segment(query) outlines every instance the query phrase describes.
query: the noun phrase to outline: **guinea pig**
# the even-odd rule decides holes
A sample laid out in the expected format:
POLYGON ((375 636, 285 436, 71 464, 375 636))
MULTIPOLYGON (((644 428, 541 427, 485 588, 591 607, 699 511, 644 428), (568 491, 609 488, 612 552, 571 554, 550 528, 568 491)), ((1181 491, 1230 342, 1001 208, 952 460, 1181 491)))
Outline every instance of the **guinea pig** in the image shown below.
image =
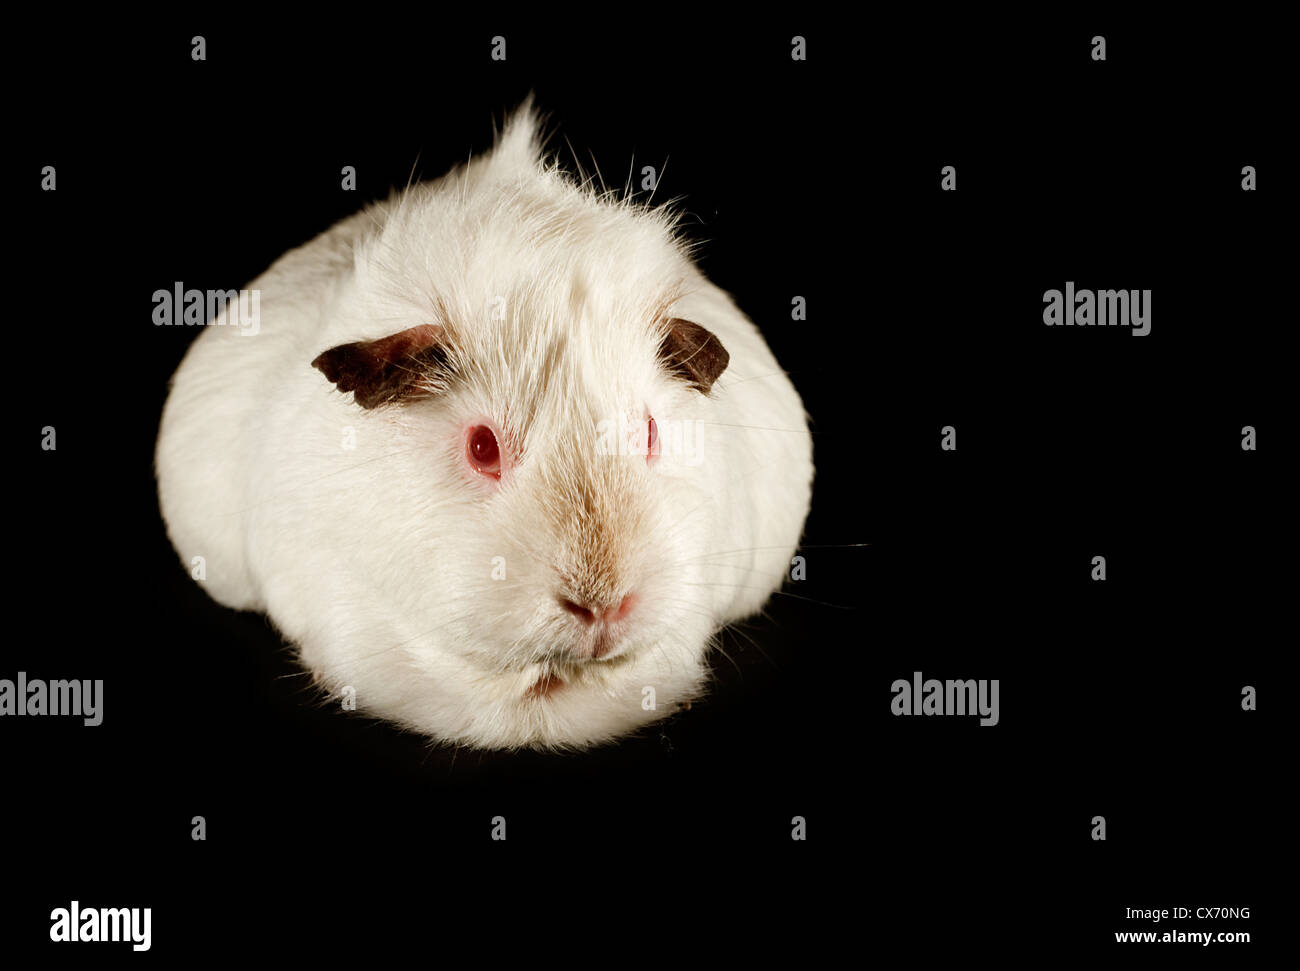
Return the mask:
POLYGON ((710 647, 722 626, 757 612, 786 579, 812 499, 812 443, 801 399, 753 323, 695 267, 676 212, 578 183, 543 152, 531 99, 511 115, 493 149, 432 182, 410 185, 285 254, 250 285, 257 326, 232 326, 233 301, 194 340, 172 380, 155 450, 159 500, 169 537, 187 569, 202 556, 201 584, 223 606, 266 613, 323 690, 368 713, 445 742, 491 749, 580 749, 634 732, 703 694, 710 647))

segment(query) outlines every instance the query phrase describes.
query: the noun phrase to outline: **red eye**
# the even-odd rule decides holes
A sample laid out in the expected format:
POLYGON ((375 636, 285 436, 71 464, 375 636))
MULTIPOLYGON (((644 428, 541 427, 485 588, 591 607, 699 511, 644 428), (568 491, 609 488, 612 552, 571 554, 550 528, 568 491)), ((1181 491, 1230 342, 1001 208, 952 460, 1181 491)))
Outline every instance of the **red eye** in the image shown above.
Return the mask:
POLYGON ((467 440, 467 457, 472 467, 479 473, 497 478, 500 478, 500 449, 495 435, 491 428, 480 424, 470 429, 467 440))
POLYGON ((652 416, 648 421, 647 444, 647 464, 649 464, 659 455, 659 444, 657 426, 655 421, 652 416))

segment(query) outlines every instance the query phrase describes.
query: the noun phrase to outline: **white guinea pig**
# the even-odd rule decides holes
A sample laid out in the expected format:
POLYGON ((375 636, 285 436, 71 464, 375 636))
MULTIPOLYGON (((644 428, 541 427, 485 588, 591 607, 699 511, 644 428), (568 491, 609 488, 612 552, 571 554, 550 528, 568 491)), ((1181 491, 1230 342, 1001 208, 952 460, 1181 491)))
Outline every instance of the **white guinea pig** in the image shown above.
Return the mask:
POLYGON ((194 341, 175 376, 162 418, 155 459, 161 506, 171 540, 186 566, 204 557, 203 587, 224 606, 267 612, 323 688, 364 711, 444 741, 488 748, 579 748, 606 741, 659 719, 704 689, 710 640, 722 626, 756 612, 784 582, 808 512, 813 474, 811 439, 800 398, 753 324, 693 265, 672 214, 575 184, 542 156, 533 109, 526 103, 509 121, 491 153, 354 215, 280 259, 248 288, 260 294, 258 326, 225 326, 234 302, 194 341))

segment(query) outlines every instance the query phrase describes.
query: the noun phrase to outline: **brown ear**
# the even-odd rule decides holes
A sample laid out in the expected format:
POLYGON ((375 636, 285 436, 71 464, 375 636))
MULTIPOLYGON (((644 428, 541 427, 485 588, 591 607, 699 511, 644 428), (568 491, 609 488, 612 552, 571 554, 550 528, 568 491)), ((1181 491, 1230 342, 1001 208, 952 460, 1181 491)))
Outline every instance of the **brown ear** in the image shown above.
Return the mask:
POLYGON ((420 325, 377 340, 344 344, 323 352, 312 361, 312 366, 319 370, 342 392, 352 391, 357 404, 368 409, 430 391, 430 369, 445 370, 447 365, 446 351, 442 344, 443 330, 439 325, 420 325))
POLYGON ((729 364, 729 354, 712 332, 697 324, 676 317, 667 321, 667 330, 661 341, 659 350, 660 358, 669 371, 703 393, 708 394, 713 384, 729 364))

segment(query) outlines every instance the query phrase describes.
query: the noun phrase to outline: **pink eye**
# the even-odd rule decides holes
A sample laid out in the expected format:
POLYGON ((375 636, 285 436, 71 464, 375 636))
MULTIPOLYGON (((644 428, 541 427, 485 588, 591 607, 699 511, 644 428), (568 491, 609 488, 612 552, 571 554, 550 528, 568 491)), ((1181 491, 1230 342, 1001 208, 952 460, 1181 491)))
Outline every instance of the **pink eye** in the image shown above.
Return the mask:
POLYGON ((467 439, 467 457, 472 467, 481 474, 499 479, 501 469, 499 445, 492 429, 483 424, 470 429, 467 439))
POLYGON ((659 455, 659 442, 656 421, 652 417, 648 419, 647 444, 647 464, 650 464, 659 455))

